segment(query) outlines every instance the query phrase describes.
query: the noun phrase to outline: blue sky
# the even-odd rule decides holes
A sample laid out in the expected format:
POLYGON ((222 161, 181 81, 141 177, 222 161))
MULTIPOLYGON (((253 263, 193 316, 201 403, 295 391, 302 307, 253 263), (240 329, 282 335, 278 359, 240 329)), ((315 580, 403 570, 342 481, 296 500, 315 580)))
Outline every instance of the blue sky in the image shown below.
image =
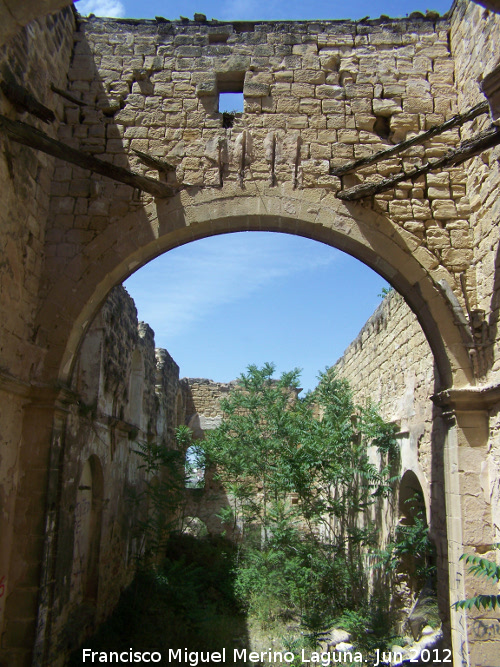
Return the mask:
MULTIPOLYGON (((126 281, 125 286, 136 302, 140 319, 149 323, 155 331, 156 345, 167 349, 180 366, 181 376, 209 378, 225 382, 234 379, 251 363, 275 362, 278 373, 297 367, 302 368, 302 385, 307 391, 315 386, 318 372, 336 361, 381 301, 379 295, 386 282, 360 262, 335 249, 307 239, 280 234, 246 232, 219 236, 189 244, 171 251, 142 268, 126 281)), ((369 15, 374 19, 382 14, 401 18, 414 11, 436 10, 443 14, 450 8, 452 0, 352 0, 348 3, 336 1, 270 0, 186 0, 181 4, 155 0, 79 0, 77 7, 81 14, 94 13, 101 16, 152 18, 157 15, 170 19, 202 13, 220 20, 359 19, 369 15)))
POLYGON ((149 323, 155 331, 156 346, 167 348, 180 367, 182 377, 205 377, 220 381, 234 380, 250 363, 261 365, 268 361, 276 363, 278 373, 297 367, 303 369, 301 386, 308 391, 315 386, 318 372, 336 361, 380 302, 379 294, 387 282, 362 263, 335 249, 311 240, 291 235, 260 232, 248 232, 212 237, 177 248, 154 260, 131 276, 124 285, 137 304, 140 319, 149 323))
POLYGON ((175 19, 181 15, 192 18, 195 13, 204 13, 208 19, 213 18, 220 20, 282 20, 305 19, 360 19, 368 15, 375 19, 383 13, 392 17, 403 17, 414 11, 436 10, 443 14, 451 7, 452 0, 351 0, 347 2, 336 0, 286 0, 217 0, 185 0, 181 3, 167 2, 163 0, 81 0, 75 4, 83 15, 91 12, 97 15, 136 18, 153 18, 158 15, 170 19, 175 19))

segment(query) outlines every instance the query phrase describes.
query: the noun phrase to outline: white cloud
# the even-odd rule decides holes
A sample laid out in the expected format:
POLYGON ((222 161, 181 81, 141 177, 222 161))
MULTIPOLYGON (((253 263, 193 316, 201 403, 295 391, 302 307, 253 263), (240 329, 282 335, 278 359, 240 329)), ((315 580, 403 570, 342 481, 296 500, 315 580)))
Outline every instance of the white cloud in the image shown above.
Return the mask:
POLYGON ((91 13, 97 16, 104 17, 109 17, 116 18, 125 17, 125 8, 123 3, 119 0, 82 0, 77 3, 76 7, 79 13, 83 16, 85 16, 91 13))
POLYGON ((299 279, 302 272, 322 268, 336 260, 336 253, 333 249, 304 239, 276 234, 259 234, 248 233, 219 236, 176 249, 152 262, 129 278, 125 286, 136 302, 140 319, 149 323, 159 338, 171 339, 184 333, 192 326, 196 326, 219 308, 247 297, 258 290, 293 276, 299 279))

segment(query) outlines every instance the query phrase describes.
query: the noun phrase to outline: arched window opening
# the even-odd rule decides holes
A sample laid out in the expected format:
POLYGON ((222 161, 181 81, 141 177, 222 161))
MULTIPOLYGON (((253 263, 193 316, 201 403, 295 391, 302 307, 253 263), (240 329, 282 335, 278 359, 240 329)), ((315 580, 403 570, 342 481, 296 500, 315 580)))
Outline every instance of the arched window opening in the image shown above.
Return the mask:
POLYGON ((184 412, 183 397, 180 389, 177 394, 176 403, 176 426, 178 427, 184 424, 184 412))
POLYGON ((186 450, 185 461, 185 484, 186 488, 204 488, 205 484, 205 468, 204 453, 201 446, 196 444, 191 446, 186 450))
POLYGON ((197 517, 187 516, 183 522, 183 526, 182 533, 188 535, 198 538, 206 537, 209 533, 206 525, 204 521, 197 517))
POLYGON ((141 427, 141 423, 143 408, 144 367, 143 357, 140 351, 136 349, 132 356, 131 368, 129 386, 129 419, 134 424, 141 427))
POLYGON ((97 456, 93 455, 85 462, 81 475, 76 497, 72 579, 72 591, 83 601, 96 602, 98 593, 99 559, 102 518, 103 478, 101 465, 97 456))

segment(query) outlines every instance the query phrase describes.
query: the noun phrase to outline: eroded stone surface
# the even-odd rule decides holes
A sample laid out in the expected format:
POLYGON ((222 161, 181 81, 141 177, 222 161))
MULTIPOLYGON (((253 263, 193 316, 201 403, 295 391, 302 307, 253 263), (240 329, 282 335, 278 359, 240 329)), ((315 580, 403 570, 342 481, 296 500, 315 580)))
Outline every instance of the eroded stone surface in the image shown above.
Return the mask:
MULTIPOLYGON (((160 177, 183 189, 173 200, 161 201, 8 140, 2 135, 0 174, 2 183, 0 293, 2 308, 0 354, 2 403, 0 605, 4 628, 0 656, 14 666, 30 661, 46 526, 57 525, 57 507, 44 511, 75 399, 69 391, 83 336, 109 292, 138 266, 176 245, 211 234, 248 229, 265 229, 300 234, 342 248, 374 267, 402 293, 418 317, 435 357, 437 389, 458 390, 439 399, 445 418, 433 418, 430 451, 423 446, 420 463, 432 489, 445 489, 446 512, 431 503, 431 526, 449 539, 441 554, 455 600, 474 584, 464 578, 458 558, 464 548, 484 550, 499 532, 497 405, 494 398, 500 371, 498 349, 498 146, 464 165, 404 183, 361 204, 340 204, 335 192, 360 182, 377 180, 439 156, 489 124, 486 116, 341 180, 329 170, 418 133, 484 100, 479 81, 497 66, 499 16, 465 0, 459 0, 449 21, 437 17, 351 22, 225 23, 83 20, 76 31, 70 10, 32 23, 1 49, 0 61, 27 90, 55 112, 56 120, 48 127, 1 96, 0 113, 28 123, 67 144, 134 171, 160 179, 158 172, 143 165, 133 148, 168 161, 176 170, 160 177), (245 93, 245 111, 227 128, 217 109, 217 94, 234 88, 245 93), (50 82, 86 103, 82 108, 53 93, 50 82)), ((413 429, 409 411, 412 392, 424 391, 420 370, 407 371, 404 381, 394 379, 394 391, 404 390, 395 403, 413 429)), ((472 624, 467 639, 461 617, 451 616, 456 655, 467 654, 469 640, 474 664, 481 665, 472 624)), ((430 427, 428 406, 421 412, 426 434, 430 427)), ((402 348, 413 349, 409 333, 402 348)), ((421 346, 413 354, 419 367, 421 346)))

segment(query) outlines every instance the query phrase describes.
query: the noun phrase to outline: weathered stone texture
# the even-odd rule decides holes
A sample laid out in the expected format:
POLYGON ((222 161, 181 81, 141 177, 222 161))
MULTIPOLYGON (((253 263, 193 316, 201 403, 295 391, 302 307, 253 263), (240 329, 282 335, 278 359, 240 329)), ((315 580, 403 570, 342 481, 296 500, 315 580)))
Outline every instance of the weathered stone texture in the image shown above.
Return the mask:
POLYGON ((432 404, 429 399, 434 390, 434 378, 432 354, 418 321, 399 294, 392 292, 381 304, 336 364, 337 372, 348 380, 354 392, 355 401, 364 406, 369 400, 379 405, 383 419, 397 423, 401 432, 405 435, 402 456, 402 473, 411 468, 418 477, 426 481, 425 487, 429 489, 431 478, 431 454, 432 404))
MULTIPOLYGON (((195 186, 216 187, 228 182, 261 181, 265 184, 325 189, 323 196, 340 188, 340 180, 328 173, 332 168, 403 139, 448 119, 457 109, 451 54, 448 48, 448 22, 417 19, 375 21, 362 24, 348 22, 289 23, 226 25, 114 21, 94 18, 80 21, 69 78, 72 91, 88 105, 83 112, 68 108, 61 140, 153 177, 132 151, 139 150, 167 160, 177 168, 168 178, 195 186), (224 128, 222 114, 218 112, 218 92, 242 90, 245 101, 245 114, 236 114, 232 128, 224 128), (211 37, 223 28, 227 36, 222 47, 214 47, 211 37)), ((400 206, 389 206, 393 193, 376 196, 377 207, 412 233, 417 244, 426 246, 452 271, 464 271, 470 263, 470 244, 457 247, 448 235, 441 246, 432 245, 432 231, 461 218, 456 204, 464 195, 454 188, 433 188, 429 175, 427 191, 425 178, 398 187, 395 194, 400 206), (425 220, 425 227, 412 228, 412 220, 425 220)), ((132 205, 126 189, 108 183, 96 193, 80 198, 77 215, 74 200, 64 194, 75 175, 67 166, 52 200, 58 247, 70 235, 69 226, 79 230, 73 238, 84 245, 94 239, 99 219, 94 216, 121 215, 132 205), (113 206, 105 204, 108 197, 116 201, 113 206), (99 211, 92 200, 99 195, 99 211)), ((376 180, 401 166, 410 167, 442 154, 457 143, 457 132, 450 131, 396 158, 356 172, 360 180, 376 180)), ((453 171, 452 187, 462 184, 461 168, 453 171)), ((67 253, 77 252, 77 244, 66 243, 67 253)))
MULTIPOLYGON (((10 629, 24 641, 23 630, 33 624, 32 606, 37 604, 36 582, 26 580, 25 564, 41 558, 40 540, 32 538, 34 527, 29 525, 29 518, 33 513, 33 502, 44 506, 45 488, 38 465, 42 460, 35 455, 36 444, 33 440, 32 461, 34 468, 22 471, 23 416, 27 405, 31 403, 29 380, 43 359, 43 343, 36 338, 35 319, 37 314, 53 165, 53 159, 10 142, 2 136, 0 164, 2 203, 0 210, 0 292, 1 296, 0 317, 2 324, 0 333, 1 377, 1 419, 2 423, 0 465, 0 579, 1 583, 0 608, 0 626, 8 622, 10 629), (24 533, 25 542, 31 541, 30 553, 19 559, 13 569, 9 552, 16 553, 14 530, 18 536, 24 533), (25 588, 19 595, 19 606, 14 597, 8 598, 13 588, 24 579, 25 588)), ((64 87, 73 41, 74 18, 71 10, 66 10, 55 16, 38 20, 22 30, 11 42, 0 49, 0 65, 3 80, 8 70, 18 83, 27 85, 40 101, 55 111, 57 119, 47 131, 55 137, 63 111, 62 101, 51 92, 49 83, 64 87)), ((12 117, 16 111, 0 92, 0 113, 12 117)), ((44 432, 43 421, 39 419, 39 431, 44 432)), ((12 644, 3 641, 2 645, 11 648, 12 644)), ((2 18, 2 28, 9 29, 2 18)), ((43 125, 35 119, 34 124, 43 125)))
MULTIPOLYGON (((499 240, 498 225, 500 214, 498 198, 498 189, 500 185, 500 170, 499 165, 500 149, 496 147, 470 162, 465 183, 467 195, 462 201, 473 234, 473 268, 468 276, 471 283, 471 307, 484 311, 487 326, 481 360, 484 379, 489 382, 498 382, 500 369, 498 347, 498 308, 499 298, 497 245, 499 240)), ((500 16, 471 3, 460 2, 452 18, 452 39, 456 68, 460 108, 464 109, 485 99, 480 89, 480 81, 498 65, 499 59, 495 38, 500 29, 500 16)), ((487 127, 491 118, 481 117, 461 130, 463 138, 467 138, 479 130, 487 127)))
MULTIPOLYGON (((348 380, 354 393, 354 401, 362 405, 372 401, 377 404, 384 419, 394 422, 398 427, 398 440, 400 451, 400 479, 395 502, 386 504, 384 511, 384 523, 379 540, 384 544, 404 514, 404 506, 401 502, 401 482, 408 474, 415 477, 412 494, 418 483, 423 493, 430 534, 437 551, 438 593, 446 635, 449 631, 448 573, 446 518, 446 504, 444 496, 444 460, 438 451, 442 444, 440 413, 433 406, 431 398, 435 390, 434 363, 431 350, 416 317, 399 294, 392 292, 383 301, 335 365, 340 376, 348 380)), ((418 590, 409 591, 405 573, 401 575, 396 591, 401 588, 403 606, 413 601, 418 590)))
MULTIPOLYGON (((16 81, 56 113, 56 121, 42 129, 51 136, 102 159, 181 188, 176 196, 162 200, 12 142, 3 133, 0 178, 2 182, 0 293, 2 308, 0 342, 2 443, 0 478, 4 483, 0 521, 0 614, 5 610, 0 658, 17 667, 30 661, 35 609, 40 589, 43 605, 52 580, 39 582, 43 548, 52 557, 43 527, 57 525, 57 504, 46 505, 46 490, 58 489, 61 448, 72 420, 84 420, 72 406, 71 377, 86 330, 112 288, 139 266, 175 246, 216 233, 261 229, 299 234, 343 249, 375 268, 403 294, 418 316, 434 354, 438 400, 449 421, 432 420, 432 453, 424 447, 431 424, 430 407, 416 408, 432 380, 421 368, 423 337, 394 324, 409 353, 395 358, 403 374, 398 378, 385 362, 375 372, 399 398, 380 395, 388 413, 400 411, 408 428, 408 450, 423 423, 422 452, 418 464, 431 485, 431 526, 450 539, 441 554, 444 564, 449 555, 452 598, 464 594, 463 569, 458 558, 465 545, 482 549, 498 530, 497 423, 494 386, 499 380, 498 330, 499 284, 497 277, 499 148, 492 149, 462 166, 414 179, 362 203, 345 204, 335 196, 339 189, 380 179, 438 157, 488 124, 486 115, 391 158, 338 179, 331 169, 417 134, 484 99, 478 82, 497 66, 499 17, 466 0, 457 0, 450 18, 411 18, 399 20, 246 23, 80 20, 75 33, 71 10, 31 24, 1 49, 0 67, 8 66, 16 81), (231 120, 217 112, 219 92, 242 91, 245 111, 231 120), (167 161, 174 169, 160 172, 143 164, 134 149, 167 161), (50 82, 82 101, 81 107, 52 93, 50 82), (466 468, 473 457, 485 465, 482 473, 466 468), (442 489, 446 488, 446 527, 442 520, 442 489), (409 369, 414 358, 419 370, 409 369)), ((124 353, 113 331, 101 343, 97 332, 84 343, 109 352, 106 373, 94 366, 101 355, 90 356, 89 378, 97 370, 104 384, 98 389, 80 372, 82 402, 96 405, 125 433, 172 434, 175 425, 196 414, 193 396, 202 404, 204 388, 193 390, 191 399, 173 379, 176 364, 165 354, 153 359, 151 331, 132 327, 128 340, 137 353, 124 353), (142 374, 148 383, 142 392, 129 379, 142 374), (168 399, 155 405, 161 391, 168 399)), ((1 93, 0 114, 41 127, 40 122, 9 103, 1 93)), ((452 617, 456 656, 468 650, 460 615, 452 617)), ((358 367, 367 387, 377 383, 367 376, 369 363, 353 360, 344 366, 358 367)), ((96 458, 74 473, 90 478, 98 468, 96 458)), ((133 308, 126 306, 123 316, 129 325, 136 320, 133 308)), ((390 350, 397 346, 395 334, 386 330, 390 350)), ((125 453, 128 435, 112 446, 125 453)), ((47 617, 39 614, 39 634, 47 617)), ((414 325, 400 312, 410 331, 414 325)))
MULTIPOLYGON (((467 276, 472 288, 471 308, 478 311, 471 319, 473 333, 479 344, 476 360, 484 385, 489 386, 497 384, 500 376, 499 334, 498 327, 500 292, 498 276, 498 226, 500 215, 498 193, 500 185, 499 150, 497 146, 468 163, 464 209, 473 234, 473 252, 472 269, 467 276)), ((480 449, 474 441, 474 453, 467 447, 460 447, 459 452, 464 460, 460 467, 463 472, 463 492, 468 502, 466 510, 468 521, 462 538, 466 544, 498 542, 500 535, 500 497, 498 483, 500 472, 500 448, 498 438, 498 405, 494 404, 489 414, 489 443, 480 449), (477 528, 482 524, 485 534, 480 535, 477 528)), ((459 2, 453 15, 451 37, 456 68, 459 107, 463 109, 484 99, 480 86, 482 79, 499 66, 499 56, 496 40, 500 30, 500 14, 487 11, 473 3, 459 2)), ((491 624, 483 613, 477 613, 479 620, 474 622, 469 630, 469 642, 472 664, 488 664, 497 648, 482 645, 485 640, 493 638, 491 624)), ((462 128, 462 137, 466 138, 487 126, 491 119, 480 118, 462 128)), ((478 591, 477 582, 468 577, 467 588, 470 594, 478 591)), ((488 423, 487 415, 483 422, 488 423)))
POLYGON ((138 320, 134 302, 121 286, 112 291, 85 337, 74 373, 73 387, 76 394, 69 412, 68 425, 64 440, 59 525, 54 538, 57 544, 54 592, 49 611, 53 618, 49 641, 53 651, 48 657, 52 665, 63 664, 68 651, 78 645, 79 641, 111 612, 121 591, 130 581, 144 546, 138 525, 147 519, 146 497, 139 500, 149 477, 137 452, 147 442, 175 448, 174 431, 177 424, 177 395, 183 391, 179 381, 179 368, 164 349, 154 349, 154 334, 148 326, 138 320), (92 539, 92 522, 99 525, 98 538, 92 539))
MULTIPOLYGON (((8 363, 2 364, 7 372, 26 381, 39 364, 43 353, 33 330, 39 292, 54 160, 46 155, 11 142, 3 137, 0 165, 0 178, 2 185, 2 206, 0 212, 0 224, 2 229, 0 277, 0 288, 2 295, 2 329, 0 333, 0 347, 3 357, 8 363), (25 363, 25 359, 31 359, 30 366, 25 363)), ((0 49, 0 64, 3 79, 9 73, 18 84, 25 86, 42 103, 56 112, 56 121, 43 130, 55 137, 63 115, 62 99, 51 91, 50 84, 65 87, 66 72, 71 54, 74 19, 72 11, 68 9, 56 15, 32 23, 29 29, 25 28, 12 42, 0 49)), ((15 118, 14 107, 0 91, 0 113, 15 118)), ((20 113, 20 118, 39 127, 44 124, 27 114, 20 113)))

